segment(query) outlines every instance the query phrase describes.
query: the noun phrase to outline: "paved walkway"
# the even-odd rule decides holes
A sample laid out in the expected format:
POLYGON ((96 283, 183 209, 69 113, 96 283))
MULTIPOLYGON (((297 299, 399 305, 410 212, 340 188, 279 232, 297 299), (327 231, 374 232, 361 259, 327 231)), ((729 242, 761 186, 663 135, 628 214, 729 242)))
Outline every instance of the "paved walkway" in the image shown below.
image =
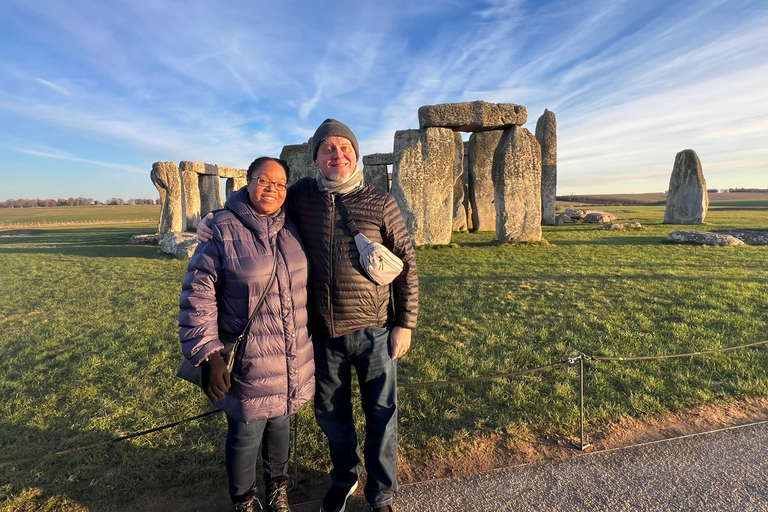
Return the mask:
MULTIPOLYGON (((539 512, 572 511, 714 511, 733 512, 768 511, 768 422, 712 433, 605 452, 588 453, 566 460, 545 462, 489 472, 472 477, 431 481, 401 486, 396 502, 399 512, 452 511, 534 511, 539 512)), ((348 512, 369 511, 362 498, 362 492, 358 490, 347 508, 348 512)), ((320 502, 295 505, 294 512, 319 512, 320 502)))

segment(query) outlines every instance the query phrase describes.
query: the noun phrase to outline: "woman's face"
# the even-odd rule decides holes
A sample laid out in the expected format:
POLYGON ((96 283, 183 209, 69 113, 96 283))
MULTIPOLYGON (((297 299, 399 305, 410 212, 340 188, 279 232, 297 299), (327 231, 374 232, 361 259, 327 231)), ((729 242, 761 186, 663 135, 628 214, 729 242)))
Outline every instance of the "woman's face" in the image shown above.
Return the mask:
POLYGON ((285 172, 282 166, 276 162, 272 161, 266 161, 256 170, 248 184, 248 192, 250 200, 256 212, 262 215, 270 215, 278 211, 285 201, 286 193, 287 180, 285 172))

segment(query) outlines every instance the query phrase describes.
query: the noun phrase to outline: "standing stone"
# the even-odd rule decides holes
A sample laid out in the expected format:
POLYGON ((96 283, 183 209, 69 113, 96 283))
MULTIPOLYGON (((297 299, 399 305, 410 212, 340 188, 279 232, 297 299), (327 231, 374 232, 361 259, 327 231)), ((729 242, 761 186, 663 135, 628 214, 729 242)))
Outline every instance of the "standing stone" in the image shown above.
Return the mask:
POLYGON ((418 109, 419 128, 436 127, 444 127, 459 131, 466 131, 475 132, 504 129, 516 125, 524 125, 527 121, 527 112, 525 106, 507 103, 495 104, 483 101, 475 101, 471 102, 453 103, 423 106, 418 109))
POLYGON ((195 230, 201 218, 200 213, 200 193, 198 181, 198 171, 205 169, 205 164, 196 162, 182 161, 179 166, 181 172, 183 209, 186 222, 186 226, 188 230, 195 230))
POLYGON ((492 231, 496 229, 496 210, 494 206, 494 189, 492 173, 494 154, 504 131, 499 129, 491 132, 473 133, 469 139, 469 175, 468 186, 469 200, 472 210, 472 231, 492 231))
POLYGON ((227 178, 225 186, 225 195, 227 198, 234 192, 238 190, 247 184, 247 180, 243 177, 244 178, 227 178))
POLYGON ((389 178, 387 165, 374 165, 364 164, 363 171, 365 181, 378 188, 387 192, 389 192, 389 178))
POLYGON ((541 185, 542 217, 542 223, 550 225, 555 224, 557 177, 557 147, 556 118, 554 113, 546 109, 538 120, 536 126, 536 138, 541 147, 542 170, 541 185))
POLYGON ((534 135, 524 128, 515 126, 504 131, 495 154, 493 164, 493 181, 495 185, 496 227, 497 238, 501 241, 540 241, 542 232, 541 225, 541 149, 534 135))
POLYGON ((676 155, 667 195, 664 223, 669 224, 702 224, 707 212, 709 202, 705 179, 703 175, 701 163, 695 151, 688 149, 680 152, 676 155))
POLYGON ((182 191, 180 173, 178 166, 173 162, 155 162, 152 167, 151 176, 152 181, 158 189, 164 189, 165 195, 159 229, 158 231, 161 236, 171 232, 178 232, 186 230, 186 224, 182 209, 182 191))
POLYGON ((452 230, 464 232, 468 230, 466 209, 464 205, 464 184, 463 180, 464 170, 464 144, 460 133, 454 131, 454 167, 453 206, 453 221, 452 230))
POLYGON ((402 212, 411 237, 416 245, 437 245, 450 243, 452 229, 453 207, 454 162, 455 158, 453 130, 442 128, 427 128, 420 130, 396 131, 394 141, 394 157, 392 187, 392 193, 402 212))
POLYGON ((198 183, 200 191, 201 203, 201 218, 205 216, 208 212, 215 210, 222 209, 223 205, 221 195, 221 185, 220 178, 218 174, 218 168, 214 165, 205 167, 206 174, 198 174, 198 183))
POLYGON ((465 141, 463 144, 464 159, 463 160, 463 172, 462 176, 463 192, 463 205, 465 210, 466 216, 467 229, 471 231, 473 230, 472 221, 472 208, 469 201, 469 192, 468 187, 470 167, 469 162, 469 142, 465 141))
POLYGON ((315 177, 319 169, 317 165, 312 159, 312 152, 310 142, 300 144, 284 146, 282 150, 279 158, 287 162, 290 170, 290 174, 288 182, 289 186, 304 177, 315 177))

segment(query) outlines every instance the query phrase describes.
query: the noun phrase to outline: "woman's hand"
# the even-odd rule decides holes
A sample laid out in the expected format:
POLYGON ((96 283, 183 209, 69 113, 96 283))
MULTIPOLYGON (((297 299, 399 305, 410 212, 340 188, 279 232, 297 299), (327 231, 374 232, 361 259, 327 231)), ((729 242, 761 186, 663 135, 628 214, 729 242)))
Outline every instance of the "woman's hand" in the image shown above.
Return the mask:
POLYGON ((220 353, 216 352, 205 361, 201 363, 203 389, 210 399, 213 401, 223 398, 231 386, 230 376, 225 363, 220 353))
POLYGON ((198 224, 197 229, 197 239, 198 243, 204 243, 212 239, 212 230, 208 224, 208 223, 213 217, 213 213, 209 212, 198 224))

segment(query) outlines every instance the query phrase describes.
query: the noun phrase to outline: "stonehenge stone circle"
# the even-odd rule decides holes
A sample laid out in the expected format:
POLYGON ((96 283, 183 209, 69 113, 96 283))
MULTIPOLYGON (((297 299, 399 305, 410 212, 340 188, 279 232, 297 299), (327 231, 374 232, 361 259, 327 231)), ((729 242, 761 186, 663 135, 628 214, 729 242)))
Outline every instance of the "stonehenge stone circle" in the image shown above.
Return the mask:
POLYGON ((507 103, 495 104, 483 101, 471 101, 473 102, 449 103, 423 106, 418 109, 419 128, 440 127, 450 128, 456 131, 478 132, 503 129, 516 125, 524 125, 527 121, 527 112, 525 106, 507 103))
POLYGON ((680 152, 676 155, 668 192, 665 213, 663 222, 667 224, 701 224, 706 216, 709 202, 705 179, 703 175, 701 163, 695 151, 688 149, 680 152))
POLYGON ((536 138, 541 147, 542 170, 541 185, 542 215, 542 223, 550 225, 555 224, 556 195, 557 183, 557 147, 556 118, 554 113, 546 109, 536 123, 536 138))
POLYGON ((454 165, 453 208, 453 218, 452 231, 468 231, 466 208, 464 204, 464 183, 463 179, 464 173, 464 143, 460 133, 454 132, 454 165))
POLYGON ((494 200, 496 211, 496 233, 499 241, 508 242, 512 241, 519 242, 540 241, 542 236, 541 221, 541 149, 534 135, 522 127, 514 126, 504 131, 493 159, 494 200))
POLYGON ((427 128, 425 129, 396 131, 394 139, 394 157, 392 187, 392 193, 400 208, 410 235, 416 245, 437 245, 450 243, 452 231, 453 207, 454 163, 455 155, 453 130, 446 128, 427 128))
POLYGON ((471 223, 473 231, 496 231, 496 209, 494 205, 494 188, 492 171, 494 155, 503 134, 504 130, 495 130, 486 132, 474 133, 469 137, 469 175, 468 186, 469 202, 472 210, 471 223))
POLYGON ((316 163, 312 160, 311 137, 309 142, 293 145, 287 145, 283 147, 279 158, 287 162, 290 172, 288 183, 290 185, 304 177, 315 177, 319 169, 316 163))
POLYGON ((171 232, 185 231, 186 225, 186 221, 182 209, 182 192, 180 172, 175 162, 155 162, 152 167, 151 174, 151 178, 156 187, 165 191, 165 195, 158 232, 162 235, 171 232))

